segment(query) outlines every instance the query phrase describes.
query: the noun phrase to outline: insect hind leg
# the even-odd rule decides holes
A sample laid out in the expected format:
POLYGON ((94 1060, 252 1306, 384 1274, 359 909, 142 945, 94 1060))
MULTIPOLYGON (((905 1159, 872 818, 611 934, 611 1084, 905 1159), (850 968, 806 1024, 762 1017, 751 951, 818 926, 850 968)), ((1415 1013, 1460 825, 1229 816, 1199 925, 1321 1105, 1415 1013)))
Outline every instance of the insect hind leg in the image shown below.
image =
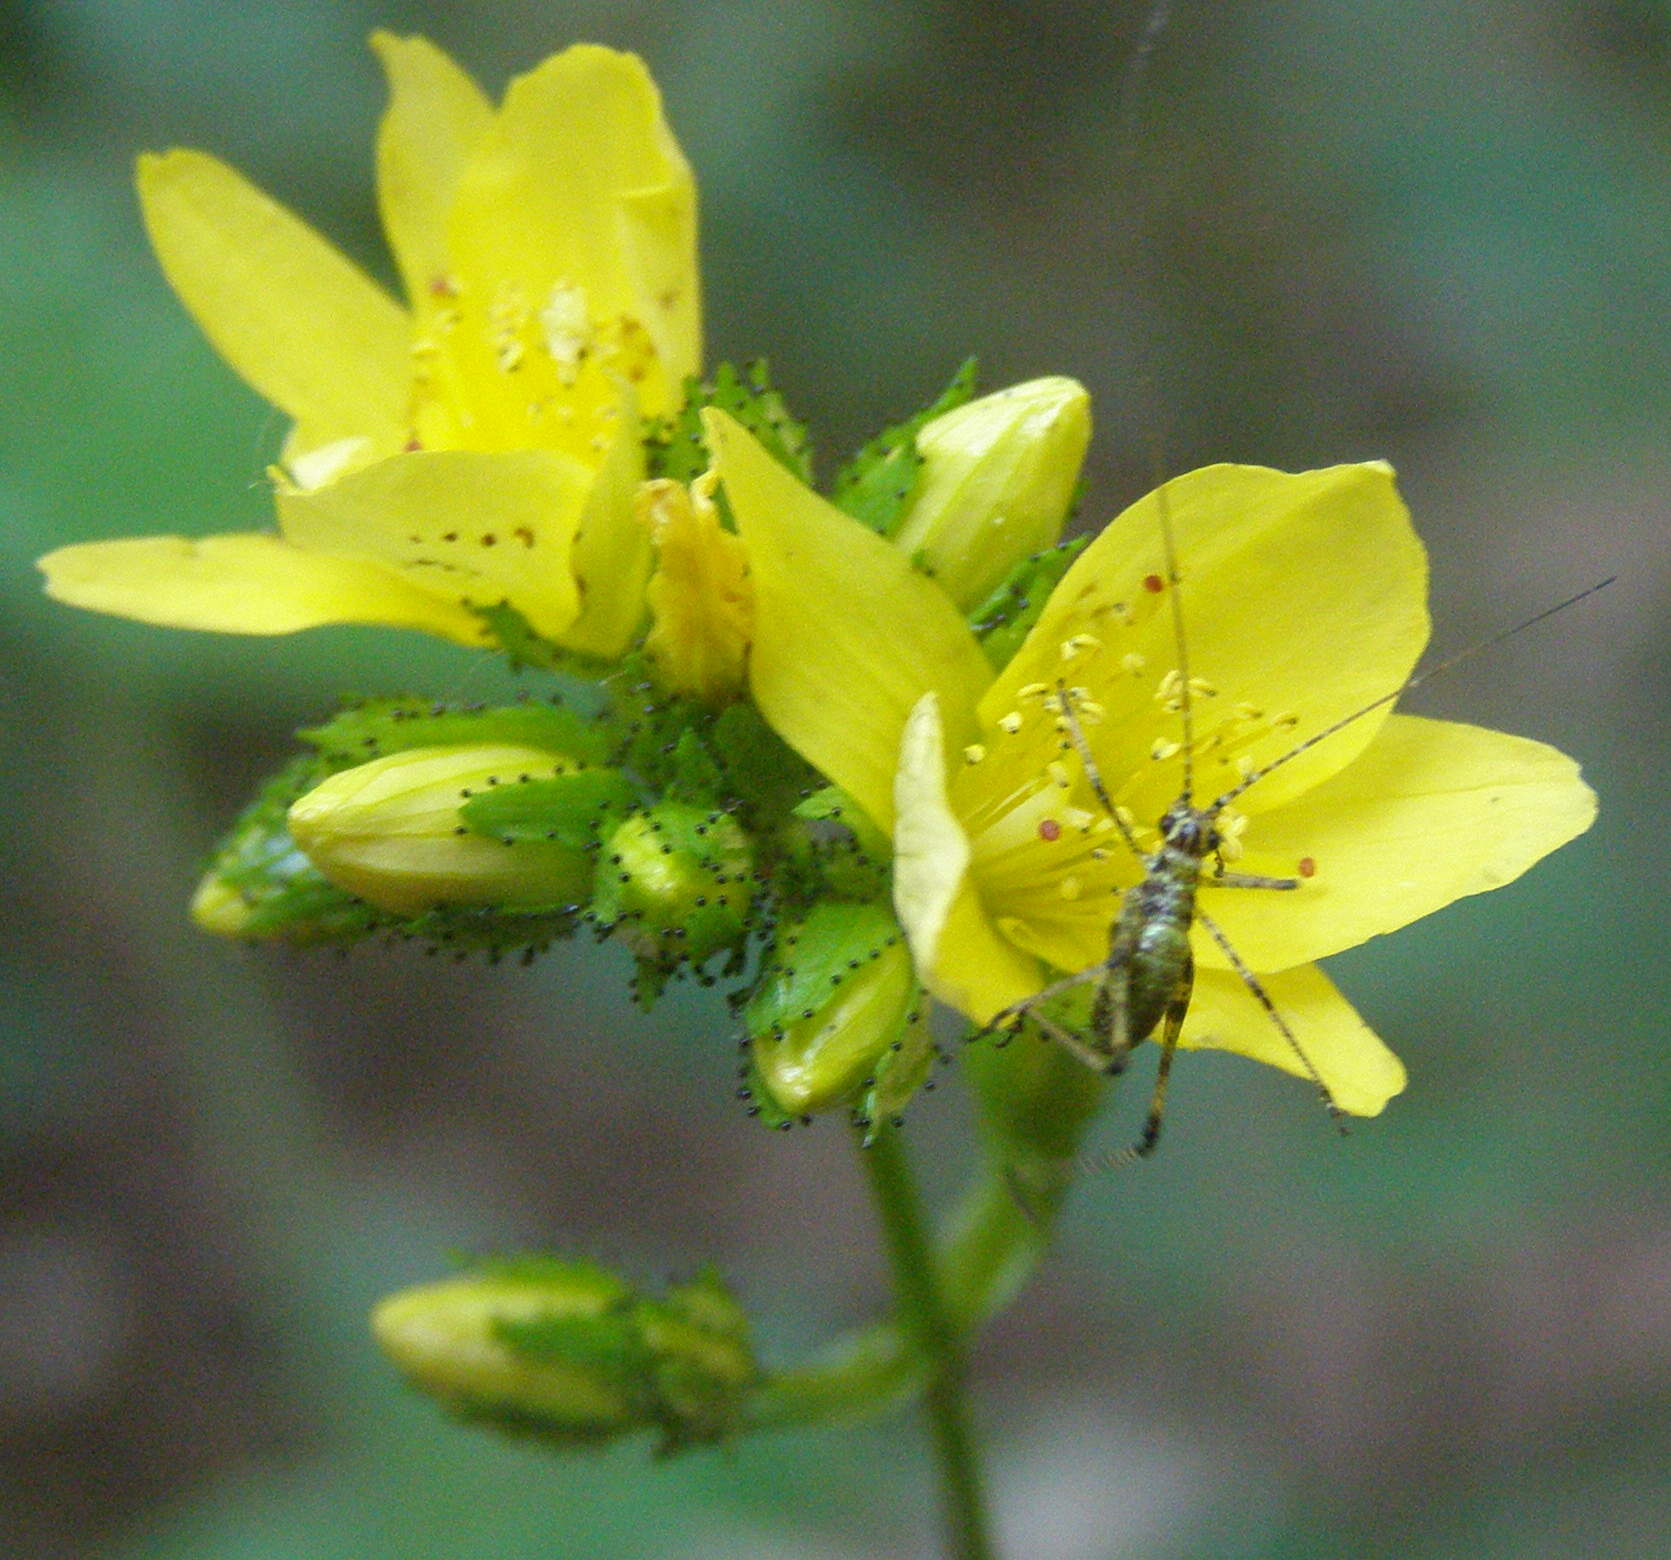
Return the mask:
POLYGON ((1342 1134, 1346 1132, 1346 1116, 1308 1054, 1256 976, 1243 960, 1220 927, 1208 916, 1198 910, 1195 918, 1209 933, 1249 992, 1260 1005, 1300 1062, 1306 1074, 1317 1088, 1326 1108, 1342 1134))

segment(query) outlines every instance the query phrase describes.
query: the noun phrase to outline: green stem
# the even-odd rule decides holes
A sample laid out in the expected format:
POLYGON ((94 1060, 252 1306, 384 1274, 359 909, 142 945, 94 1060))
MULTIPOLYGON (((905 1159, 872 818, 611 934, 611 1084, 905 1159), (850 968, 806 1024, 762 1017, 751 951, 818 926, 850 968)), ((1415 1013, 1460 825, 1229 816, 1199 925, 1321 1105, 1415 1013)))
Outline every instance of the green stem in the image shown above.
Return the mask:
POLYGON ((893 1276, 900 1328, 928 1368, 924 1396, 940 1478, 950 1555, 956 1560, 989 1560, 993 1553, 988 1536, 982 1482, 966 1390, 966 1370, 962 1340, 948 1310, 918 1197, 896 1128, 884 1125, 862 1154, 873 1199, 881 1224, 893 1276))
MULTIPOLYGON (((1017 1045, 1004 1049, 976 1046, 965 1059, 982 1101, 985 1124, 983 1163, 971 1187, 945 1223, 933 1262, 946 1317, 958 1338, 969 1338, 1011 1301, 1030 1277, 1047 1248, 1056 1210, 1068 1186, 1061 1167, 1070 1161, 1100 1099, 1105 1081, 1054 1047, 1017 1045), (1016 1178, 1032 1170, 1029 1182, 1046 1188, 1023 1209, 1016 1196, 1016 1178)), ((761 1429, 853 1422, 893 1410, 923 1394, 931 1377, 931 1365, 907 1330, 893 1320, 864 1327, 835 1341, 807 1363, 769 1375, 746 1407, 750 1428, 761 1429)))

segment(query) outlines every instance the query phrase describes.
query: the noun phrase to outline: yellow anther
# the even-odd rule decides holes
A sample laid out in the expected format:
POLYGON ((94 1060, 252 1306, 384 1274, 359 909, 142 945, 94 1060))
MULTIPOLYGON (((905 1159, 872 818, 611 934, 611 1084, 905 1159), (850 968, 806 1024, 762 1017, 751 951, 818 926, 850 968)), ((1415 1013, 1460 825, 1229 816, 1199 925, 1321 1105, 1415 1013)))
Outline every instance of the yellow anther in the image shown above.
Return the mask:
POLYGON ((967 746, 963 749, 963 757, 965 762, 971 765, 978 764, 985 758, 987 750, 983 744, 975 743, 967 746))
POLYGON ((1059 645, 1060 656, 1065 661, 1071 660, 1082 654, 1096 652, 1103 648, 1102 640, 1089 633, 1076 633, 1059 645))
POLYGON ((1021 687, 1017 692, 1017 698, 1021 700, 1035 700, 1049 696, 1052 691, 1047 684, 1040 682, 1034 682, 1021 687))
POLYGON ((1070 874, 1062 879, 1059 884, 1059 891, 1062 898, 1069 901, 1074 901, 1081 897, 1083 890, 1083 882, 1079 876, 1070 874))
POLYGON ((1061 819, 1065 826, 1069 827, 1082 834, 1089 833, 1095 824, 1101 821, 1100 815, 1075 807, 1069 807, 1061 810, 1061 819))
POLYGON ((1263 718, 1264 711, 1259 707, 1247 702, 1240 702, 1233 706, 1233 713, 1245 720, 1254 721, 1263 718))
POLYGON ((1147 665, 1147 658, 1136 652, 1128 652, 1122 659, 1121 665, 1126 672, 1134 676, 1142 674, 1147 665))
POLYGON ((1165 738, 1157 738, 1151 746, 1150 751, 1150 757, 1155 761, 1165 761, 1181 751, 1181 744, 1165 738))
POLYGON ((1237 756, 1234 762, 1234 767, 1241 778, 1245 779, 1253 773, 1256 767, 1251 755, 1245 753, 1237 756))
POLYGON ((1092 860, 1099 863, 1107 861, 1110 856, 1109 850, 1104 847, 1099 846, 1091 848, 1090 855, 1092 860))
POLYGON ((999 729, 1007 734, 1014 735, 1021 730, 1023 723, 1023 716, 1018 712, 1012 711, 999 718, 996 723, 999 729))
POLYGON ((1070 788, 1072 784, 1072 777, 1066 765, 1059 761, 1054 760, 1046 765, 1046 773, 1055 785, 1064 790, 1070 788))
POLYGON ((1158 685, 1155 696, 1157 701, 1167 704, 1176 699, 1181 691, 1183 682, 1182 675, 1176 668, 1166 673, 1158 685))
POLYGON ((1189 685, 1192 693, 1199 697, 1210 698, 1216 697, 1219 692, 1217 687, 1202 677, 1191 677, 1189 685))

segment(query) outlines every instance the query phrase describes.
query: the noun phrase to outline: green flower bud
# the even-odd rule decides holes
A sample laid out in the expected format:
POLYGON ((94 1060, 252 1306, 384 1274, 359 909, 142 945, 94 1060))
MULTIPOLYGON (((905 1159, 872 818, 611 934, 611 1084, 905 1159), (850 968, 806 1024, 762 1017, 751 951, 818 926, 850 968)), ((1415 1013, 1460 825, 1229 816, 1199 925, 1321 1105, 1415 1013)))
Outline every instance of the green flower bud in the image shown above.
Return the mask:
MULTIPOLYGON (((881 905, 832 902, 816 906, 804 920, 784 931, 775 944, 766 978, 745 1012, 752 1043, 753 1081, 770 1120, 856 1103, 861 1094, 876 1094, 879 1068, 901 1053, 918 994, 911 959, 894 915, 881 905)), ((905 1102, 889 1093, 890 1113, 905 1102)))
POLYGON ((593 908, 602 920, 620 922, 620 933, 640 959, 660 963, 702 962, 718 950, 737 947, 746 934, 754 890, 752 849, 748 836, 731 815, 679 802, 666 802, 627 817, 608 838, 598 865, 593 908))
POLYGON ((372 1328, 384 1352, 412 1383, 458 1415, 568 1446, 593 1444, 647 1428, 660 1432, 664 1450, 721 1438, 734 1427, 742 1402, 758 1380, 746 1318, 711 1272, 658 1298, 640 1295, 621 1278, 588 1264, 530 1255, 486 1264, 462 1276, 405 1290, 384 1300, 373 1311, 372 1328))
POLYGON ((984 396, 929 421, 916 434, 916 449, 923 462, 912 499, 894 539, 966 610, 985 598, 1021 559, 1055 542, 1069 509, 1090 435, 1089 394, 1071 379, 1049 376, 984 396))
POLYGON ((375 906, 401 915, 415 915, 440 905, 490 905, 523 910, 559 907, 586 898, 592 871, 591 857, 572 840, 478 834, 462 810, 472 798, 491 789, 578 775, 579 765, 548 750, 508 743, 409 748, 332 775, 295 802, 288 811, 289 830, 297 845, 330 881, 375 906))

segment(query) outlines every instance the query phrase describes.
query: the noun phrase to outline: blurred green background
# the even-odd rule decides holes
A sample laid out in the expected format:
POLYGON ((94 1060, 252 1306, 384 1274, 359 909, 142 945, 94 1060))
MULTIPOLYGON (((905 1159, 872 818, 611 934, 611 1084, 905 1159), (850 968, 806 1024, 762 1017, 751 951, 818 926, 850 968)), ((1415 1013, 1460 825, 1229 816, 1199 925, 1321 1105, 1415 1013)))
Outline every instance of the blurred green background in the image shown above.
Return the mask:
MULTIPOLYGON (((0 509, 7 926, 0 1059, 0 1554, 35 1560, 528 1560, 548 1556, 918 1556, 933 1553, 933 1497, 914 1422, 758 1441, 657 1467, 638 1446, 567 1463, 452 1427, 394 1381, 365 1338, 364 1310, 385 1289, 438 1273, 448 1251, 540 1242, 658 1276, 717 1259, 782 1361, 879 1302, 867 1209, 840 1130, 763 1134, 732 1102, 729 1021, 712 994, 681 993, 648 1018, 629 1010, 616 954, 577 946, 517 972, 365 948, 348 959, 223 948, 193 934, 183 912, 201 854, 302 725, 351 689, 490 694, 492 672, 417 637, 342 630, 271 642, 168 633, 59 609, 39 598, 31 558, 69 539, 263 524, 263 472, 283 429, 201 342, 148 259, 128 178, 134 153, 181 142, 216 150, 386 275, 373 215, 369 151, 382 91, 363 37, 375 25, 431 35, 490 86, 579 37, 635 48, 650 60, 702 185, 711 357, 766 353, 832 462, 978 352, 989 385, 1050 371, 1084 379, 1098 411, 1085 518, 1102 520, 1168 470, 1228 457, 1292 467, 1389 456, 1433 554, 1439 646, 1456 648, 1615 570, 1613 590, 1420 691, 1414 707, 1542 737, 1581 757, 1604 802, 1598 827, 1522 882, 1334 962, 1333 973, 1411 1065, 1410 1092, 1341 1143, 1300 1086, 1225 1056, 1185 1057, 1159 1159, 1082 1187, 1056 1257, 976 1358, 1002 1532, 1013 1557, 1661 1556, 1671 1449, 1671 1149, 1664 763, 1671 319, 1671 8, 1645 0, 1177 1, 1134 113, 1120 92, 1148 7, 1109 0, 664 3, 14 0, 0 8, 0 509)), ((936 1187, 957 1183, 970 1127, 955 1084, 917 1107, 910 1131, 936 1187)), ((1127 1139, 1132 1095, 1103 1136, 1127 1139)))

